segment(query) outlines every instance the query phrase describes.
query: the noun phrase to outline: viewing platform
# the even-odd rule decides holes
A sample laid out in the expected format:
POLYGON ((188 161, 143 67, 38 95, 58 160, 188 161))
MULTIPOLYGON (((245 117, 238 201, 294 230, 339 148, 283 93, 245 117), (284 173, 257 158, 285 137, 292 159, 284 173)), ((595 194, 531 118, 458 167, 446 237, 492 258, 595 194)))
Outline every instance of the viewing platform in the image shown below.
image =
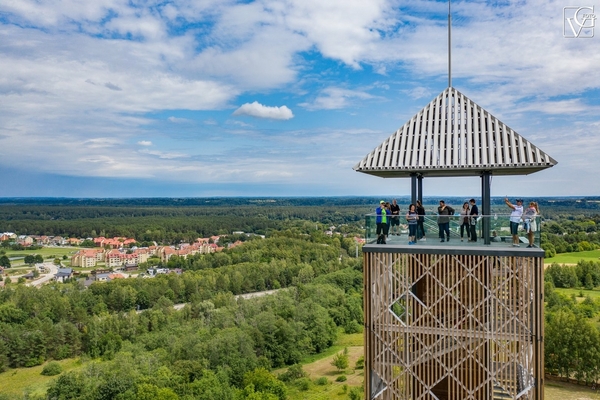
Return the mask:
MULTIPOLYGON (((531 225, 533 229, 533 247, 529 248, 529 239, 528 234, 525 230, 525 223, 521 220, 518 230, 519 246, 513 246, 513 238, 510 231, 510 216, 497 214, 486 216, 479 216, 474 224, 477 235, 477 241, 473 242, 469 241, 469 234, 467 230, 471 225, 463 227, 463 236, 461 240, 461 217, 457 215, 450 216, 450 241, 445 236, 442 243, 439 234, 439 228, 436 215, 425 215, 423 223, 425 230, 425 240, 421 239, 421 234, 417 231, 417 239, 415 244, 409 245, 408 226, 405 215, 401 214, 398 218, 399 226, 392 225, 393 217, 387 216, 390 220, 389 229, 385 244, 380 246, 431 248, 455 248, 460 249, 481 247, 485 249, 494 248, 505 248, 510 251, 517 250, 541 250, 540 243, 542 218, 538 216, 531 219, 531 225), (484 219, 488 219, 490 228, 489 244, 485 243, 483 230, 484 224, 484 219), (399 234, 393 233, 398 228, 399 234)), ((377 245, 377 234, 376 213, 365 215, 365 244, 370 245, 377 245)))

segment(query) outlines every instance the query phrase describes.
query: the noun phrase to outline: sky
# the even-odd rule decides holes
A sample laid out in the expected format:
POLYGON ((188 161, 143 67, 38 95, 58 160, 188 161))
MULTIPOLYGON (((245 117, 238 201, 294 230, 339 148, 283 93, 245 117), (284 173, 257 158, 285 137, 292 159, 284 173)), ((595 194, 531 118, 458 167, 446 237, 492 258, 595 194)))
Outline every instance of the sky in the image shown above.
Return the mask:
MULTIPOLYGON (((268 0, 252 1, 214 0, 153 1, 129 0, 0 0, 0 197, 108 197, 319 196, 410 195, 409 179, 383 179, 354 171, 352 167, 448 87, 448 1, 393 0, 268 0)), ((600 196, 600 27, 592 20, 583 21, 583 14, 600 13, 600 3, 544 0, 452 1, 452 86, 559 162, 556 166, 527 176, 493 177, 491 196, 600 196), (576 18, 572 7, 595 7, 581 10, 576 18), (580 33, 578 23, 587 25, 580 33)), ((479 178, 425 178, 424 196, 479 196, 481 184, 479 178)))

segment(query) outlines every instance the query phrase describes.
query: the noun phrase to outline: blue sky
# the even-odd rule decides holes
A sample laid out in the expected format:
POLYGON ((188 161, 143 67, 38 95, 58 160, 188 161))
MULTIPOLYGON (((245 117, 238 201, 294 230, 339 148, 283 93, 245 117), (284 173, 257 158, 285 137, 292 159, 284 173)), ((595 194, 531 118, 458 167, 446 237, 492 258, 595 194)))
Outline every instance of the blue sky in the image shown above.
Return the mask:
MULTIPOLYGON (((408 179, 383 179, 352 171, 352 167, 448 86, 447 53, 447 2, 405 0, 274 0, 252 1, 208 0, 180 1, 96 0, 0 0, 0 196, 135 197, 409 195, 408 179)), ((594 6, 553 1, 456 1, 452 3, 452 85, 559 162, 554 168, 524 177, 494 177, 492 196, 514 195, 527 196, 600 195, 600 72, 600 27, 585 30, 587 35, 597 29, 595 37, 565 38, 565 6, 594 6)), ((478 178, 426 178, 424 195, 478 196, 481 187, 478 178)))

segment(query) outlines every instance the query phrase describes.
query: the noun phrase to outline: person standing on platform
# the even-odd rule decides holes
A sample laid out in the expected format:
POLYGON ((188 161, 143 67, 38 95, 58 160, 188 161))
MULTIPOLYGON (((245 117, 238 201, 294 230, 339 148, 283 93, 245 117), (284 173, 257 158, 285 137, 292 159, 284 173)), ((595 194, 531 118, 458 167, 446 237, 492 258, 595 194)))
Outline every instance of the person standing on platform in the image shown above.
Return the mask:
POLYGON ((406 215, 406 219, 408 224, 409 232, 409 240, 408 245, 412 245, 416 244, 416 236, 418 216, 415 205, 411 203, 409 206, 408 211, 406 215))
POLYGON ((425 209, 422 204, 421 200, 417 200, 416 205, 416 210, 419 217, 418 216, 417 225, 417 239, 422 241, 426 241, 426 234, 424 226, 424 217, 426 214, 425 209))
POLYGON ((450 222, 450 216, 454 214, 454 209, 451 207, 446 205, 442 199, 439 203, 438 212, 438 218, 439 236, 442 242, 449 241, 450 237, 450 232, 449 228, 450 222), (444 239, 444 232, 446 236, 446 239, 444 239))
POLYGON ((399 225, 400 217, 399 219, 400 211, 400 207, 397 203, 397 199, 393 199, 393 201, 391 205, 390 204, 391 218, 391 234, 400 235, 400 223, 399 225))
POLYGON ((389 202, 385 202, 385 208, 387 212, 387 216, 385 230, 385 235, 386 239, 388 238, 390 230, 391 222, 391 212, 390 208, 391 204, 389 202))
POLYGON ((460 232, 461 242, 463 241, 464 233, 466 229, 467 237, 468 241, 470 241, 470 220, 469 215, 470 213, 469 204, 468 202, 464 202, 462 208, 460 212, 460 232))
POLYGON ((386 244, 387 219, 388 219, 387 213, 388 213, 385 205, 385 201, 381 200, 380 205, 376 210, 376 224, 377 244, 386 244))
POLYGON ((470 240, 468 241, 474 242, 478 241, 477 240, 477 230, 476 232, 477 224, 477 220, 479 215, 478 210, 478 208, 474 199, 473 198, 469 201, 471 209, 470 214, 470 240))
POLYGON ((534 236, 537 229, 536 216, 539 215, 539 209, 537 203, 533 201, 529 203, 529 207, 524 211, 523 215, 524 227, 527 233, 529 245, 526 247, 530 248, 534 247, 534 236))
POLYGON ((512 237, 512 247, 520 247, 519 242, 520 242, 518 234, 519 223, 520 223, 523 212, 522 199, 517 199, 516 202, 518 204, 514 205, 505 197, 505 204, 512 209, 510 216, 510 230, 512 237))

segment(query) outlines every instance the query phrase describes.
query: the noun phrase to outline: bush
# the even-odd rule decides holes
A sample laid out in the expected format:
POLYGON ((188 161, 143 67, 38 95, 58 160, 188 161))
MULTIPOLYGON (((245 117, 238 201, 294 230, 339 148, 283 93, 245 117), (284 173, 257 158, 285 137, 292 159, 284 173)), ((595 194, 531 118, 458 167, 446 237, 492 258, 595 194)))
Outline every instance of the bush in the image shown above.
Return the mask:
POLYGON ((315 382, 315 384, 322 386, 324 386, 328 384, 329 382, 327 378, 325 377, 319 377, 315 382))
POLYGON ((49 362, 43 369, 41 373, 41 375, 48 376, 52 376, 59 375, 62 371, 62 367, 59 363, 55 362, 49 362))
POLYGON ((287 371, 279 375, 278 377, 281 381, 286 382, 290 382, 300 378, 302 378, 306 376, 306 374, 303 370, 301 365, 299 364, 295 364, 291 366, 290 366, 287 371))
POLYGON ((351 389, 348 396, 350 400, 358 400, 362 399, 362 392, 359 388, 355 387, 351 389))
POLYGON ((350 320, 343 326, 345 333, 350 334, 355 333, 359 333, 363 332, 363 326, 360 324, 355 320, 350 320))
POLYGON ((358 358, 355 365, 355 369, 363 369, 364 367, 364 356, 362 356, 358 358))
POLYGON ((307 377, 297 379, 296 384, 300 391, 308 391, 310 387, 311 382, 309 378, 307 377))
POLYGON ((345 375, 341 375, 336 378, 337 383, 338 382, 344 382, 348 379, 347 378, 345 375))

